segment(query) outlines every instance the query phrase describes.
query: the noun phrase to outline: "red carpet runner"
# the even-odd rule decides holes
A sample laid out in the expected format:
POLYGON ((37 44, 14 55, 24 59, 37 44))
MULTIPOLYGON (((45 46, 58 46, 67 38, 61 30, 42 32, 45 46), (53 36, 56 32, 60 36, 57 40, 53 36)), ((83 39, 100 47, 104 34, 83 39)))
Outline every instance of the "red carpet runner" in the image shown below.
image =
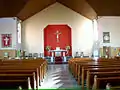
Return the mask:
POLYGON ((55 57, 55 64, 62 64, 62 60, 63 62, 62 58, 63 57, 55 57))

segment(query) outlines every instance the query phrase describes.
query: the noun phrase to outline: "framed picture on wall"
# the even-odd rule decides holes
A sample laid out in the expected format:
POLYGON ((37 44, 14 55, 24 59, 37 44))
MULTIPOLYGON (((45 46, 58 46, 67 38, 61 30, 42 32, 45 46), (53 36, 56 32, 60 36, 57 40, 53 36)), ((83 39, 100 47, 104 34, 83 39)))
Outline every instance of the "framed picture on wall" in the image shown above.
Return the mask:
POLYGON ((1 40, 2 48, 11 47, 12 43, 12 34, 1 34, 1 40))
POLYGON ((110 43, 110 32, 103 32, 103 43, 110 43))

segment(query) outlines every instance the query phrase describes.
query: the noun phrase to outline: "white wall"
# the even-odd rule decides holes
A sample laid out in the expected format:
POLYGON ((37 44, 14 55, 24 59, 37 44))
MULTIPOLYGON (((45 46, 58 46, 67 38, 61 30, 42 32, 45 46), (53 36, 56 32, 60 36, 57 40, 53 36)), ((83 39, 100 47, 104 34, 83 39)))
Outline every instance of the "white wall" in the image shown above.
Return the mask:
POLYGON ((103 16, 105 17, 100 17, 98 20, 98 25, 99 29, 98 27, 99 31, 99 39, 101 43, 100 47, 101 45, 101 47, 104 46, 119 47, 120 47, 120 39, 119 41, 120 35, 120 17, 110 16, 103 16), (103 43, 103 32, 110 32, 110 43, 105 43, 107 44, 103 43))
POLYGON ((68 24, 72 29, 72 46, 73 56, 77 50, 85 52, 85 54, 91 53, 91 50, 93 42, 93 36, 92 21, 86 18, 70 9, 58 3, 56 3, 52 5, 45 9, 33 16, 23 22, 22 27, 22 40, 23 46, 25 50, 32 53, 37 52, 37 53, 44 52, 44 44, 43 31, 45 27, 49 24, 68 24))
POLYGON ((16 47, 16 43, 17 45, 16 40, 17 38, 16 37, 17 33, 16 35, 16 25, 17 21, 16 23, 16 18, 0 18, 0 35, 3 34, 12 34, 12 47, 8 48, 2 48, 1 44, 2 46, 1 41, 1 35, 0 38, 0 49, 15 49, 16 47))

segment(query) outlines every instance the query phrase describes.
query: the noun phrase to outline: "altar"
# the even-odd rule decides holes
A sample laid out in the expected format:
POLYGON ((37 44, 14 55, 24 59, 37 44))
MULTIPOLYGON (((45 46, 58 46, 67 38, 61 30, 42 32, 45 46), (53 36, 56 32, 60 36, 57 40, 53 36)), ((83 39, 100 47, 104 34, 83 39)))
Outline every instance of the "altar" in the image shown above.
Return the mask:
POLYGON ((53 57, 56 56, 65 56, 65 53, 68 51, 66 50, 61 49, 59 50, 52 50, 48 51, 51 52, 53 57))
POLYGON ((66 62, 66 56, 67 50, 59 49, 60 50, 57 49, 56 50, 52 50, 48 51, 51 52, 51 62, 54 62, 55 61, 55 57, 62 57, 63 59, 62 63, 63 62, 66 62))

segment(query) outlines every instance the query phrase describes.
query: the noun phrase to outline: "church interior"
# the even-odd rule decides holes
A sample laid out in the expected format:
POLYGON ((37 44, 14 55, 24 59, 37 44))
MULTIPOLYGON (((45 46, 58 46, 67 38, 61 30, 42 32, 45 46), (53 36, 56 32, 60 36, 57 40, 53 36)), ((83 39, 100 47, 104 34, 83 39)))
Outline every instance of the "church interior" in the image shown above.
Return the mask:
POLYGON ((0 0, 0 90, 6 89, 25 90, 23 89, 40 90, 74 90, 120 90, 120 60, 120 45, 119 41, 120 17, 120 0, 0 0))

